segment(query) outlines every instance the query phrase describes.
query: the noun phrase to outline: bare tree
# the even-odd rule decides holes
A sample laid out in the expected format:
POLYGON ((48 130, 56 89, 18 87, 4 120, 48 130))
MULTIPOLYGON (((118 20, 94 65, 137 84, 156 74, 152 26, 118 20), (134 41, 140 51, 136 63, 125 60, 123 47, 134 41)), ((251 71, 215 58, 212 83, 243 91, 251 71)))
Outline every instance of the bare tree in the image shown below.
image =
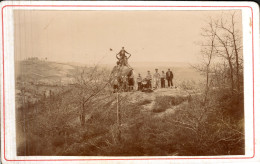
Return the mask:
POLYGON ((79 116, 81 124, 83 127, 85 125, 86 117, 86 112, 89 107, 94 100, 98 97, 106 94, 106 88, 108 85, 108 78, 106 70, 102 69, 100 69, 96 66, 93 68, 88 68, 86 67, 82 68, 78 68, 76 73, 74 77, 75 78, 75 82, 76 92, 75 98, 79 105, 80 113, 79 111, 79 116))
POLYGON ((195 69, 205 74, 206 78, 206 82, 205 93, 203 103, 205 104, 207 100, 208 93, 210 88, 210 80, 211 66, 212 60, 216 52, 215 53, 216 49, 215 47, 216 45, 216 32, 217 28, 214 25, 214 23, 212 19, 211 19, 205 28, 202 28, 202 32, 201 36, 203 37, 204 42, 201 43, 201 52, 202 60, 201 64, 197 65, 198 66, 193 66, 195 69))
POLYGON ((217 49, 217 52, 218 54, 226 59, 229 65, 230 74, 231 86, 231 90, 233 94, 234 88, 234 70, 232 61, 234 53, 232 48, 231 50, 230 48, 231 46, 231 42, 229 36, 224 34, 224 36, 219 35, 221 34, 216 34, 217 39, 218 37, 219 45, 217 49))
POLYGON ((239 54, 242 49, 242 40, 240 35, 240 31, 236 29, 237 27, 236 28, 235 16, 236 12, 233 12, 231 15, 231 23, 224 22, 222 18, 220 23, 219 28, 228 33, 226 34, 229 35, 230 43, 230 47, 231 47, 233 52, 234 52, 235 57, 236 69, 236 86, 239 93, 240 91, 240 64, 239 59, 240 61, 240 56, 239 54))
MULTIPOLYGON (((203 32, 202 36, 203 36, 204 43, 201 45, 202 49, 201 53, 203 57, 203 68, 205 69, 199 70, 206 73, 207 82, 206 83, 206 91, 208 90, 209 82, 209 73, 210 64, 213 63, 217 66, 216 62, 217 63, 221 64, 221 58, 225 60, 228 65, 229 72, 227 75, 229 78, 232 95, 236 88, 239 93, 240 91, 241 79, 240 70, 242 67, 242 60, 241 56, 242 44, 242 40, 240 35, 240 31, 236 29, 235 12, 234 13, 225 15, 225 18, 222 14, 222 18, 214 19, 211 18, 208 22, 206 27, 202 28, 203 32), (212 61, 212 55, 215 54, 217 60, 212 61)), ((220 69, 212 69, 215 70, 211 73, 216 73, 216 71, 220 69)), ((222 72, 225 73, 224 69, 222 72)))

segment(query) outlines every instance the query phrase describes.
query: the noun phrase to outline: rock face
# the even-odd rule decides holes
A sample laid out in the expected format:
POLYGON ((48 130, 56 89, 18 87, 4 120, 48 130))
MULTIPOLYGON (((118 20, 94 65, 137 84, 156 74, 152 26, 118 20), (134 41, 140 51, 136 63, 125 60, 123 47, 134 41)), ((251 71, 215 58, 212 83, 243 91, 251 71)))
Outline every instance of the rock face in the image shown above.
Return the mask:
POLYGON ((114 84, 117 79, 118 81, 118 77, 120 80, 123 76, 127 76, 127 77, 131 76, 132 72, 133 74, 133 69, 126 66, 114 66, 111 72, 110 77, 110 83, 113 84, 114 84))

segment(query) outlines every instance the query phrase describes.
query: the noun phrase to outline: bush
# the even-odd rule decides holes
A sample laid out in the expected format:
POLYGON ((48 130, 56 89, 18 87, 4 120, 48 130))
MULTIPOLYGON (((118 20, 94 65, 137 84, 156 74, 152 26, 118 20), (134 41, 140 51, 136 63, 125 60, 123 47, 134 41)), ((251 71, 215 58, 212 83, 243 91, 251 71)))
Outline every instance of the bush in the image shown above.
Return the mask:
POLYGON ((157 96, 155 100, 155 103, 153 108, 152 111, 156 113, 164 112, 164 111, 172 106, 176 106, 189 99, 189 97, 175 96, 157 96))
POLYGON ((175 106, 178 105, 187 100, 190 98, 189 96, 187 97, 175 96, 177 97, 172 97, 171 104, 171 105, 175 106))
POLYGON ((181 89, 188 90, 194 90, 196 85, 195 81, 191 80, 186 80, 184 81, 183 81, 178 84, 181 89))
POLYGON ((155 103, 153 107, 152 111, 156 113, 163 112, 171 106, 172 98, 171 96, 157 96, 155 99, 155 103))
POLYGON ((153 101, 151 100, 146 99, 144 100, 139 102, 138 105, 144 105, 149 104, 153 101))

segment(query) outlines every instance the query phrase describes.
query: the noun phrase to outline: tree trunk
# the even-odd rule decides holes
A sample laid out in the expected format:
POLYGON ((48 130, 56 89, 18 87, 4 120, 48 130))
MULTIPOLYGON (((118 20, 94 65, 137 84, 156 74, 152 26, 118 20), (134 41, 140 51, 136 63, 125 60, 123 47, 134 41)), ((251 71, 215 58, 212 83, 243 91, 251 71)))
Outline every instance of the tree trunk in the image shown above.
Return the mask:
POLYGON ((121 141, 121 132, 120 128, 121 124, 121 116, 120 105, 120 101, 119 94, 117 91, 117 119, 118 129, 118 133, 117 137, 119 142, 121 141))
POLYGON ((206 79, 206 87, 204 101, 203 103, 205 106, 207 99, 209 88, 209 66, 207 66, 206 79))
POLYGON ((230 58, 228 58, 228 61, 230 69, 230 73, 231 87, 231 93, 233 94, 234 89, 234 85, 233 72, 233 68, 232 63, 230 58))
POLYGON ((236 42, 234 34, 232 35, 233 37, 234 47, 235 51, 236 61, 236 70, 237 84, 237 89, 239 93, 240 91, 240 84, 239 69, 239 64, 238 53, 237 49, 236 42))
POLYGON ((80 116, 81 126, 84 126, 85 124, 85 110, 84 101, 82 104, 82 112, 80 116))

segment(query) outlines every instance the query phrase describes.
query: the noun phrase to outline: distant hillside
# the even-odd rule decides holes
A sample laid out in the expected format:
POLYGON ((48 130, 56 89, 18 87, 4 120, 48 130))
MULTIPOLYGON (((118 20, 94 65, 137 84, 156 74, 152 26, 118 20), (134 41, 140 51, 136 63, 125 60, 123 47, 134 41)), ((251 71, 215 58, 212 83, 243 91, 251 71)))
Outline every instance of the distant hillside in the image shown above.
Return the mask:
MULTIPOLYGON (((58 83, 61 84, 67 84, 72 81, 73 71, 76 67, 80 67, 84 65, 75 63, 62 63, 47 61, 40 61, 34 60, 36 61, 22 61, 16 62, 16 78, 19 78, 19 81, 39 83, 52 84, 58 83)), ((162 70, 166 72, 169 68, 173 71, 174 75, 174 80, 179 81, 193 81, 197 82, 203 80, 203 76, 198 72, 192 68, 188 63, 172 62, 128 62, 134 69, 135 74, 141 73, 142 77, 146 76, 148 70, 150 70, 152 74, 155 72, 155 68, 159 69, 160 74, 162 70)), ((101 63, 100 67, 104 67, 112 71, 114 65, 110 64, 102 65, 101 63)))
POLYGON ((56 82, 63 83, 68 83, 71 79, 72 72, 76 67, 76 66, 68 64, 54 62, 46 61, 41 61, 37 60, 31 61, 28 60, 24 61, 17 61, 15 67, 16 67, 15 71, 16 77, 17 78, 21 81, 25 82, 46 83, 58 83, 56 82))

